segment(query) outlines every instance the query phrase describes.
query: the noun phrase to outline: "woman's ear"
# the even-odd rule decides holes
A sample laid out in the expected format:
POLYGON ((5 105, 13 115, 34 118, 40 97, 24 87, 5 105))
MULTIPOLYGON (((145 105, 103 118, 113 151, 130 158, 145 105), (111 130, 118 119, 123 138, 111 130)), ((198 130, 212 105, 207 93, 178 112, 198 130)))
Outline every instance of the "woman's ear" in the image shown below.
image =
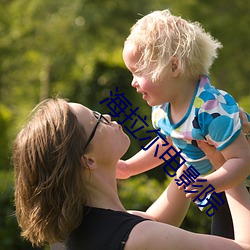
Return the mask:
POLYGON ((178 76, 180 72, 179 66, 179 62, 178 58, 174 57, 171 59, 171 69, 174 77, 178 76))
POLYGON ((97 168, 94 158, 91 157, 86 155, 84 155, 82 156, 82 160, 83 160, 86 165, 87 163, 87 165, 89 169, 93 169, 97 168))

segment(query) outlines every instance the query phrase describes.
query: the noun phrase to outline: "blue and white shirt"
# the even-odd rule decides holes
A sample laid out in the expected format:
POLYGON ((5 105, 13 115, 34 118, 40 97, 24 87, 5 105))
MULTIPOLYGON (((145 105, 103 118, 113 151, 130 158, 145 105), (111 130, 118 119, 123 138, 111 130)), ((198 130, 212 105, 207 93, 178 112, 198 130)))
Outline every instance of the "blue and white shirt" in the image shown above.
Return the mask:
POLYGON ((236 102, 231 95, 224 91, 217 89, 211 85, 210 80, 208 76, 201 76, 188 110, 186 114, 181 121, 176 124, 171 124, 169 117, 169 112, 170 104, 168 103, 158 106, 154 106, 152 109, 152 122, 155 129, 159 129, 162 134, 172 139, 174 146, 183 152, 181 154, 186 161, 187 166, 193 165, 199 172, 202 175, 208 174, 212 169, 212 165, 202 150, 197 145, 196 140, 206 140, 211 144, 215 146, 218 150, 222 150, 232 143, 238 136, 241 130, 241 122, 239 116, 239 110, 236 102))

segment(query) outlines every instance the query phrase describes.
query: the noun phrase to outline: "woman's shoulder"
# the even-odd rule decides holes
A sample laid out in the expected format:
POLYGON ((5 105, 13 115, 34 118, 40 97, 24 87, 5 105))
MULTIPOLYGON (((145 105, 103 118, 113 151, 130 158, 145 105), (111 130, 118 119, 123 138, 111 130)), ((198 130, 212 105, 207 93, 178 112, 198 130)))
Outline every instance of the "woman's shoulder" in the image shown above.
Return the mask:
POLYGON ((121 245, 125 243, 130 233, 134 226, 147 219, 145 219, 139 216, 135 215, 122 211, 117 211, 109 209, 90 207, 84 207, 84 211, 82 221, 80 225, 70 234, 66 244, 68 249, 75 249, 80 246, 84 249, 120 249, 121 245))

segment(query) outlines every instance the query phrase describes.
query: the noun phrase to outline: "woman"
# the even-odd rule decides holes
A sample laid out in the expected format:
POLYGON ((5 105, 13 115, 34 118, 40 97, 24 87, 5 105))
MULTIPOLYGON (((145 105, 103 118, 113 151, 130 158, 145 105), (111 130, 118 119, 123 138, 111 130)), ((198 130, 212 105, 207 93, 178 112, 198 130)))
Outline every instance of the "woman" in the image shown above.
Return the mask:
POLYGON ((50 99, 41 103, 35 110, 31 119, 18 135, 15 141, 13 157, 15 172, 15 198, 17 219, 22 230, 22 235, 34 245, 40 245, 57 242, 65 242, 66 249, 110 250, 115 249, 172 249, 221 249, 250 249, 250 241, 248 229, 250 221, 250 201, 247 191, 243 185, 234 188, 226 192, 235 227, 235 241, 214 236, 195 234, 173 226, 180 226, 190 201, 184 198, 185 193, 177 188, 173 181, 154 204, 145 213, 137 212, 128 213, 120 201, 117 193, 116 178, 116 166, 118 161, 128 149, 130 142, 128 137, 117 123, 111 121, 109 115, 102 115, 76 103, 68 103, 62 99, 50 99), (184 197, 178 196, 177 192, 182 192, 184 197))

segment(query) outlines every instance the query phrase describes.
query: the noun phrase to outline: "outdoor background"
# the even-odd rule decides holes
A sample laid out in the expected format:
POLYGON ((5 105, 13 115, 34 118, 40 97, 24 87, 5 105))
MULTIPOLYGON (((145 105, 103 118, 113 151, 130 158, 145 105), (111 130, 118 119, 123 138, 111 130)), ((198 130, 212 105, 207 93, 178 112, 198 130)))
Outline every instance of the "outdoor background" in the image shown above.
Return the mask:
MULTIPOLYGON (((127 99, 133 104, 133 108, 140 107, 137 113, 141 116, 147 115, 147 122, 150 123, 150 109, 147 105, 130 85, 131 75, 125 67, 121 55, 124 40, 128 36, 130 28, 141 15, 145 15, 154 10, 170 8, 172 13, 194 21, 199 21, 207 31, 222 42, 224 46, 211 70, 211 78, 214 85, 232 94, 241 106, 250 113, 250 89, 249 85, 250 73, 250 33, 249 29, 250 21, 250 7, 249 0, 212 0, 208 1, 196 0, 175 1, 171 0, 129 0, 125 1, 107 0, 0 0, 0 249, 11 250, 32 249, 28 243, 20 239, 18 227, 14 216, 13 195, 13 168, 11 164, 11 149, 13 139, 21 127, 28 114, 37 103, 45 98, 58 95, 75 102, 79 102, 95 110, 106 113, 110 111, 105 103, 101 105, 99 102, 110 96, 110 90, 114 93, 117 86, 120 93, 124 93, 127 99)), ((119 181, 120 195, 127 209, 146 209, 162 191, 170 180, 161 167, 128 180, 119 181)), ((182 227, 195 232, 209 233, 210 228, 210 219, 205 213, 201 213, 195 205, 192 204, 182 227)), ((124 159, 136 153, 144 143, 131 137, 131 147, 124 159)), ((145 130, 138 132, 141 137, 146 137, 145 130)))

